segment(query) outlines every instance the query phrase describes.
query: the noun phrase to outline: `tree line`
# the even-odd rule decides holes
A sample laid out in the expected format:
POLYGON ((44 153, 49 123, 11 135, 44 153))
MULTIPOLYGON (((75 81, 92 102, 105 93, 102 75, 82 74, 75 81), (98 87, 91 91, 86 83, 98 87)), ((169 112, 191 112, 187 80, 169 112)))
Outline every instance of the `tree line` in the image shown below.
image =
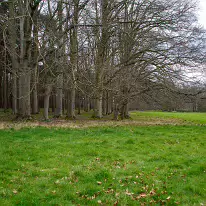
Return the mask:
POLYGON ((14 114, 19 118, 30 118, 32 114, 38 113, 40 108, 44 108, 44 119, 49 119, 49 110, 51 106, 55 117, 61 117, 64 111, 68 119, 75 119, 75 108, 79 110, 83 107, 85 111, 93 110, 94 118, 100 118, 104 115, 113 113, 116 120, 120 114, 122 119, 129 117, 128 106, 130 102, 141 96, 151 96, 162 91, 170 91, 183 80, 189 69, 195 72, 200 67, 205 64, 205 30, 198 25, 196 13, 197 7, 195 1, 189 0, 73 0, 0 0, 0 78, 1 88, 0 92, 1 98, 0 104, 5 109, 11 107, 14 114))

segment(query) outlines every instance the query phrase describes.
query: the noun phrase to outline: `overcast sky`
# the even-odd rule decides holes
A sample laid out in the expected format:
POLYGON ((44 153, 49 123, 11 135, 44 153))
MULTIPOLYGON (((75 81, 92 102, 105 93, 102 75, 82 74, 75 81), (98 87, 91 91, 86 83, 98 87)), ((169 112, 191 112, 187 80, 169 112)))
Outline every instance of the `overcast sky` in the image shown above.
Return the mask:
POLYGON ((202 24, 206 29, 206 0, 199 0, 200 2, 200 6, 199 4, 200 9, 199 14, 199 20, 200 24, 202 24))

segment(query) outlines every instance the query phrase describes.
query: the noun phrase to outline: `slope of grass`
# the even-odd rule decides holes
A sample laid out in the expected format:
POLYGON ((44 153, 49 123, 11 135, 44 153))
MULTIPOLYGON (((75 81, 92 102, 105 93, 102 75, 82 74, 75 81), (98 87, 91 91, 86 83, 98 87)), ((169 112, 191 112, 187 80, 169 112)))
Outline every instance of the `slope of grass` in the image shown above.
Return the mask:
POLYGON ((159 118, 164 119, 169 119, 167 118, 173 119, 177 119, 182 120, 186 122, 189 122, 197 124, 206 124, 206 113, 188 112, 165 112, 149 111, 137 112, 139 111, 134 111, 130 113, 132 114, 131 115, 132 119, 137 120, 141 118, 146 119, 151 119, 151 118, 155 119, 159 118))
POLYGON ((27 128, 16 131, 11 129, 0 131, 0 205, 142 205, 149 205, 149 203, 156 205, 199 205, 205 203, 205 161, 206 163, 205 150, 206 127, 188 126, 161 126, 139 127, 127 126, 129 127, 105 127, 81 129, 57 129, 53 128, 49 129, 37 127, 32 129, 27 128))

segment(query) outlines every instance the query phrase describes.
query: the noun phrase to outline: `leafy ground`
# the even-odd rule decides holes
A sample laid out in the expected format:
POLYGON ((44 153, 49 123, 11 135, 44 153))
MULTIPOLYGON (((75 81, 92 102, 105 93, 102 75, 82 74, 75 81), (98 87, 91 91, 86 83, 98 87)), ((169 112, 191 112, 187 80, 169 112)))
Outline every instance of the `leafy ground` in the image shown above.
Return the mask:
POLYGON ((113 125, 111 128, 107 126, 94 128, 90 127, 84 129, 42 128, 44 127, 26 128, 18 130, 12 129, 0 130, 0 205, 151 205, 204 205, 206 202, 206 164, 205 150, 206 130, 205 126, 186 125, 138 126, 129 125, 125 126, 117 126, 113 125))

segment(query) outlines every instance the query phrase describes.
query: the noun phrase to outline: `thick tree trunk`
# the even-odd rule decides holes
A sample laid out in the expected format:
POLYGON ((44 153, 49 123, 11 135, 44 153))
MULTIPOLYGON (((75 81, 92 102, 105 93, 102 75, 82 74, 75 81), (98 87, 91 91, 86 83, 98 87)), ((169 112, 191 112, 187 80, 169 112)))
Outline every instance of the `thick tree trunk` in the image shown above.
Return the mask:
POLYGON ((102 111, 103 115, 106 115, 107 113, 107 105, 106 96, 106 92, 103 92, 102 106, 102 111))
POLYGON ((19 65, 16 49, 16 45, 17 37, 15 26, 15 21, 14 2, 11 1, 9 4, 9 15, 10 19, 8 23, 9 39, 9 44, 10 48, 9 51, 12 64, 12 108, 13 114, 17 114, 17 73, 19 65))
POLYGON ((84 103, 84 110, 85 112, 89 112, 90 110, 90 101, 89 97, 85 96, 84 103))
POLYGON ((37 114, 38 112, 38 104, 37 89, 37 82, 36 84, 37 79, 36 75, 37 71, 37 68, 36 67, 32 69, 32 114, 37 114))
POLYGON ((119 111, 118 104, 114 104, 113 115, 114 115, 113 118, 114 120, 118 120, 119 111))
POLYGON ((37 83, 38 61, 39 50, 38 45, 38 32, 37 23, 38 25, 37 17, 37 13, 35 13, 33 19, 33 36, 34 36, 33 40, 32 59, 32 66, 33 64, 32 73, 32 112, 33 114, 37 114, 38 112, 38 104, 37 87, 37 83))
POLYGON ((31 10, 31 8, 28 1, 26 1, 21 4, 19 4, 19 15, 22 16, 19 21, 20 35, 20 54, 19 75, 19 89, 18 87, 19 93, 19 107, 18 116, 21 118, 30 118, 31 114, 31 105, 30 96, 31 88, 30 90, 31 76, 31 67, 30 69, 31 61, 31 54, 32 56, 31 50, 32 36, 31 38, 32 31, 33 19, 33 14, 37 8, 36 6, 34 10, 31 10), (27 9, 24 8, 26 7, 27 9))
POLYGON ((63 92, 63 74, 60 74, 58 77, 57 82, 56 97, 56 106, 55 113, 55 117, 59 117, 62 116, 62 108, 63 92))
POLYGON ((77 97, 78 105, 77 103, 78 109, 78 115, 82 114, 81 113, 81 97, 79 91, 77 97))
POLYGON ((106 101, 107 107, 107 112, 106 110, 107 115, 111 114, 112 112, 112 104, 113 104, 111 95, 108 91, 107 93, 107 97, 106 101))
POLYGON ((28 66, 28 61, 26 60, 25 59, 20 72, 19 75, 19 105, 18 116, 21 118, 30 118, 31 114, 30 101, 30 74, 31 72, 29 67, 28 66))
POLYGON ((38 100, 37 93, 37 89, 35 88, 32 93, 32 102, 33 100, 32 107, 32 114, 37 114, 38 112, 38 100))
MULTIPOLYGON (((68 92, 68 100, 67 113, 67 117, 70 119, 75 119, 75 106, 76 80, 77 79, 76 77, 78 69, 78 44, 77 31, 77 27, 74 27, 74 28, 70 30, 70 54, 71 52, 70 59, 70 68, 71 68, 70 72, 71 82, 72 80, 70 87, 71 88, 68 92)), ((74 25, 76 25, 78 24, 79 12, 79 2, 78 0, 74 0, 73 3, 73 11, 74 9, 73 17, 72 21, 74 25)), ((80 111, 77 112, 80 113, 80 111)))
POLYGON ((63 104, 62 109, 63 107, 62 111, 64 116, 66 109, 66 100, 65 95, 63 99, 63 104))
POLYGON ((129 109, 129 104, 128 102, 125 106, 125 118, 128 118, 126 119, 130 118, 129 109))
POLYGON ((47 85, 45 89, 44 100, 44 116, 45 120, 48 120, 49 118, 49 102, 51 91, 51 86, 49 85, 47 85))
POLYGON ((52 113, 56 112, 55 111, 55 99, 56 101, 55 95, 52 95, 52 113))
POLYGON ((102 95, 103 97, 102 91, 98 91, 100 92, 96 95, 95 103, 94 107, 95 105, 94 112, 94 117, 97 118, 102 118, 102 95))
POLYGON ((129 116, 128 103, 124 103, 121 108, 121 114, 120 112, 121 118, 122 119, 127 119, 131 116, 129 116))
POLYGON ((67 98, 67 118, 71 119, 75 119, 76 118, 75 115, 75 88, 72 88, 72 89, 68 91, 67 98))
POLYGON ((62 67, 64 59, 62 56, 63 56, 65 52, 65 48, 64 46, 60 46, 63 42, 64 41, 63 34, 63 1, 61 0, 59 0, 57 4, 58 12, 58 28, 59 39, 58 43, 60 47, 58 48, 58 52, 57 52, 59 57, 57 58, 59 59, 55 60, 60 62, 60 65, 58 69, 59 71, 59 73, 57 77, 56 88, 56 102, 55 117, 59 118, 58 117, 62 116, 63 100, 63 69, 62 67))
POLYGON ((121 109, 120 114, 122 121, 125 117, 125 105, 122 105, 121 109))
POLYGON ((17 76, 16 72, 13 71, 12 76, 12 108, 13 114, 17 114, 17 78, 16 74, 17 76))

